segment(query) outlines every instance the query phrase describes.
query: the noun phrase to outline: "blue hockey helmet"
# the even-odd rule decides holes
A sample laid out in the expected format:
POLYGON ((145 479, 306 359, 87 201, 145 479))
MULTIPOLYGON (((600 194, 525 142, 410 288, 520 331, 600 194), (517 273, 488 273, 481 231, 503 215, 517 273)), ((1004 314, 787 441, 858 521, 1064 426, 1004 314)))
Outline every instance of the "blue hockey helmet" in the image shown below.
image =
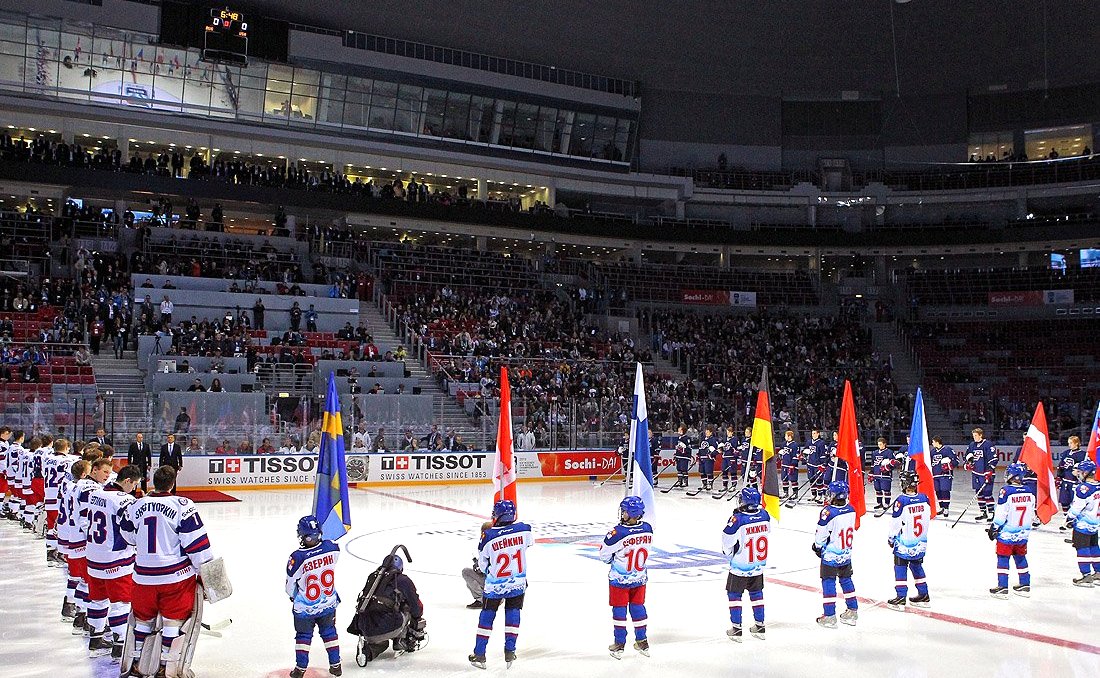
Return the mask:
POLYGON ((756 507, 760 505, 762 501, 762 496, 759 490, 754 487, 748 486, 741 490, 740 496, 741 506, 748 507, 756 507))
POLYGON ((302 543, 310 542, 315 543, 321 541, 322 531, 320 524, 316 516, 312 515, 303 516, 298 522, 297 527, 297 536, 302 543))
POLYGON ((398 572, 403 572, 404 562, 400 555, 392 554, 387 556, 382 563, 383 566, 394 570, 398 572))
POLYGON ((620 512, 625 515, 627 519, 634 520, 639 520, 643 517, 645 508, 643 500, 637 496, 627 496, 619 503, 620 512))
POLYGON ((514 502, 510 500, 505 499, 496 501, 493 507, 492 516, 495 522, 500 523, 510 523, 516 521, 516 506, 514 502))
POLYGON ((1097 470, 1097 464, 1090 459, 1086 459, 1076 464, 1076 470, 1082 474, 1094 474, 1097 470))
POLYGON ((1006 471, 1006 479, 1011 479, 1016 478, 1021 479, 1025 477, 1027 472, 1027 468, 1024 463, 1016 462, 1008 464, 1006 471))
POLYGON ((847 499, 849 492, 849 487, 846 481, 836 480, 838 481, 833 481, 828 484, 828 492, 835 497, 847 499))

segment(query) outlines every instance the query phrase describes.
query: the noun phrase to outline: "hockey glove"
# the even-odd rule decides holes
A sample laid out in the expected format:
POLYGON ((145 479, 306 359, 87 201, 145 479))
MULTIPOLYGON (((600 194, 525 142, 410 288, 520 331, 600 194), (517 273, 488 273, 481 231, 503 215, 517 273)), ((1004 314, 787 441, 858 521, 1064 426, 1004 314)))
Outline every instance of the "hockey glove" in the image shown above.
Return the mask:
POLYGON ((892 538, 888 538, 887 543, 888 541, 888 545, 891 549, 895 547, 896 542, 896 538, 890 537, 892 538))
POLYGON ((811 545, 811 548, 817 557, 822 557, 824 550, 824 546, 818 546, 816 543, 811 545))
POLYGON ((999 532, 997 528, 991 525, 986 530, 988 536, 991 541, 995 541, 999 532))

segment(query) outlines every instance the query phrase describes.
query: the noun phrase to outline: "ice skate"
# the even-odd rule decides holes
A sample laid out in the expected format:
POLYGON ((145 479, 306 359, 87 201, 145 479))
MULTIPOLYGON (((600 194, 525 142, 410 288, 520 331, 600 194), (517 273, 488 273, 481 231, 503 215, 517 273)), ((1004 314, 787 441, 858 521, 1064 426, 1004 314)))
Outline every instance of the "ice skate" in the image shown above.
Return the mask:
POLYGON ((762 624, 755 624, 748 630, 752 636, 762 640, 765 639, 765 626, 762 624))
POLYGON ((470 654, 468 657, 470 664, 477 668, 485 670, 486 666, 486 659, 485 655, 470 654))
MULTIPOLYGON (((738 643, 742 642, 742 627, 739 625, 733 625, 728 631, 727 629, 726 635, 733 641, 738 643)), ((820 624, 820 618, 819 621, 820 624)))
POLYGON ((827 628, 837 628, 837 619, 836 615, 822 615, 817 618, 816 621, 820 626, 827 628))
POLYGON ((1028 585, 1017 585, 1012 587, 1013 593, 1022 597, 1030 597, 1031 593, 1031 587, 1028 585))
POLYGON ((924 594, 909 598, 909 603, 916 607, 920 607, 925 608, 930 606, 930 597, 928 594, 924 594))
POLYGON ((303 678, 305 674, 306 668, 296 667, 290 671, 290 678, 303 678))
POLYGON ((616 659, 621 659, 624 653, 625 649, 625 643, 613 643, 607 647, 611 656, 616 659))
POLYGON ((511 668, 512 663, 516 660, 517 656, 515 651, 506 649, 504 653, 505 657, 505 661, 507 668, 511 668))
POLYGON ((1092 587, 1092 573, 1088 574, 1085 574, 1078 577, 1072 579, 1072 583, 1076 586, 1081 587, 1092 587))
POLYGON ((848 625, 855 626, 858 619, 858 610, 848 609, 841 613, 839 617, 840 622, 848 625))
POLYGON ((887 606, 895 610, 904 610, 906 603, 906 599, 904 595, 899 595, 887 601, 887 606))
POLYGON ((649 657, 649 644, 648 639, 642 639, 640 640, 636 640, 633 645, 634 649, 644 656, 649 657))
POLYGON ((1008 598, 1008 591, 1007 587, 998 587, 1000 586, 989 589, 991 596, 997 599, 1003 599, 1003 600, 1008 598))

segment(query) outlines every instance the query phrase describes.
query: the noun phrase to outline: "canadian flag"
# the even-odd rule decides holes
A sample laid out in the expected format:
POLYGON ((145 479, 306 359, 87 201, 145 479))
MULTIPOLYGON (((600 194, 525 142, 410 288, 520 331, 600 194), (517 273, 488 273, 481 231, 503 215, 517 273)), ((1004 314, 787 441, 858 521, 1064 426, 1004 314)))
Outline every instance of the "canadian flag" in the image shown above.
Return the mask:
POLYGON ((492 476, 494 488, 494 503, 499 500, 505 499, 516 502, 516 478, 514 465, 513 440, 510 400, 510 388, 508 378, 507 367, 502 365, 500 381, 500 398, 499 419, 495 459, 492 476))
POLYGON ((1059 509, 1053 495, 1055 484, 1052 455, 1050 447, 1046 417, 1042 402, 1039 402, 1035 411, 1034 416, 1023 443, 1019 457, 1020 462, 1026 464, 1037 477, 1037 493, 1036 502, 1037 514, 1041 522, 1047 524, 1059 509))

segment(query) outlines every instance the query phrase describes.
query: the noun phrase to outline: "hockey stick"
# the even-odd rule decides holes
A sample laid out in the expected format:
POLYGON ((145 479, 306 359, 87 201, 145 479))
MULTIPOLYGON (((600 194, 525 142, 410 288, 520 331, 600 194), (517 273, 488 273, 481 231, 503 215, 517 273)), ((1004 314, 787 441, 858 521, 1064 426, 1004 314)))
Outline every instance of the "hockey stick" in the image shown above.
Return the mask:
POLYGON ((212 623, 201 622, 202 629, 206 631, 220 631, 231 625, 233 620, 230 618, 212 623))
POLYGON ((954 529, 969 509, 978 500, 978 496, 989 482, 988 478, 979 488, 976 493, 974 498, 966 505, 952 524, 950 528, 954 529))
POLYGON ((662 464, 657 473, 653 477, 655 487, 657 483, 662 474, 669 468, 674 465, 674 461, 669 461, 669 462, 662 464))
POLYGON ((622 463, 622 458, 620 455, 620 465, 619 469, 615 471, 600 482, 594 484, 597 488, 601 487, 617 475, 622 474, 625 476, 625 470, 622 463))
MULTIPOLYGON (((665 489, 661 490, 662 493, 668 493, 672 490, 678 487, 679 478, 677 478, 677 482, 671 486, 665 489)), ((689 474, 691 470, 696 466, 695 462, 692 462, 685 473, 685 475, 689 474)))

